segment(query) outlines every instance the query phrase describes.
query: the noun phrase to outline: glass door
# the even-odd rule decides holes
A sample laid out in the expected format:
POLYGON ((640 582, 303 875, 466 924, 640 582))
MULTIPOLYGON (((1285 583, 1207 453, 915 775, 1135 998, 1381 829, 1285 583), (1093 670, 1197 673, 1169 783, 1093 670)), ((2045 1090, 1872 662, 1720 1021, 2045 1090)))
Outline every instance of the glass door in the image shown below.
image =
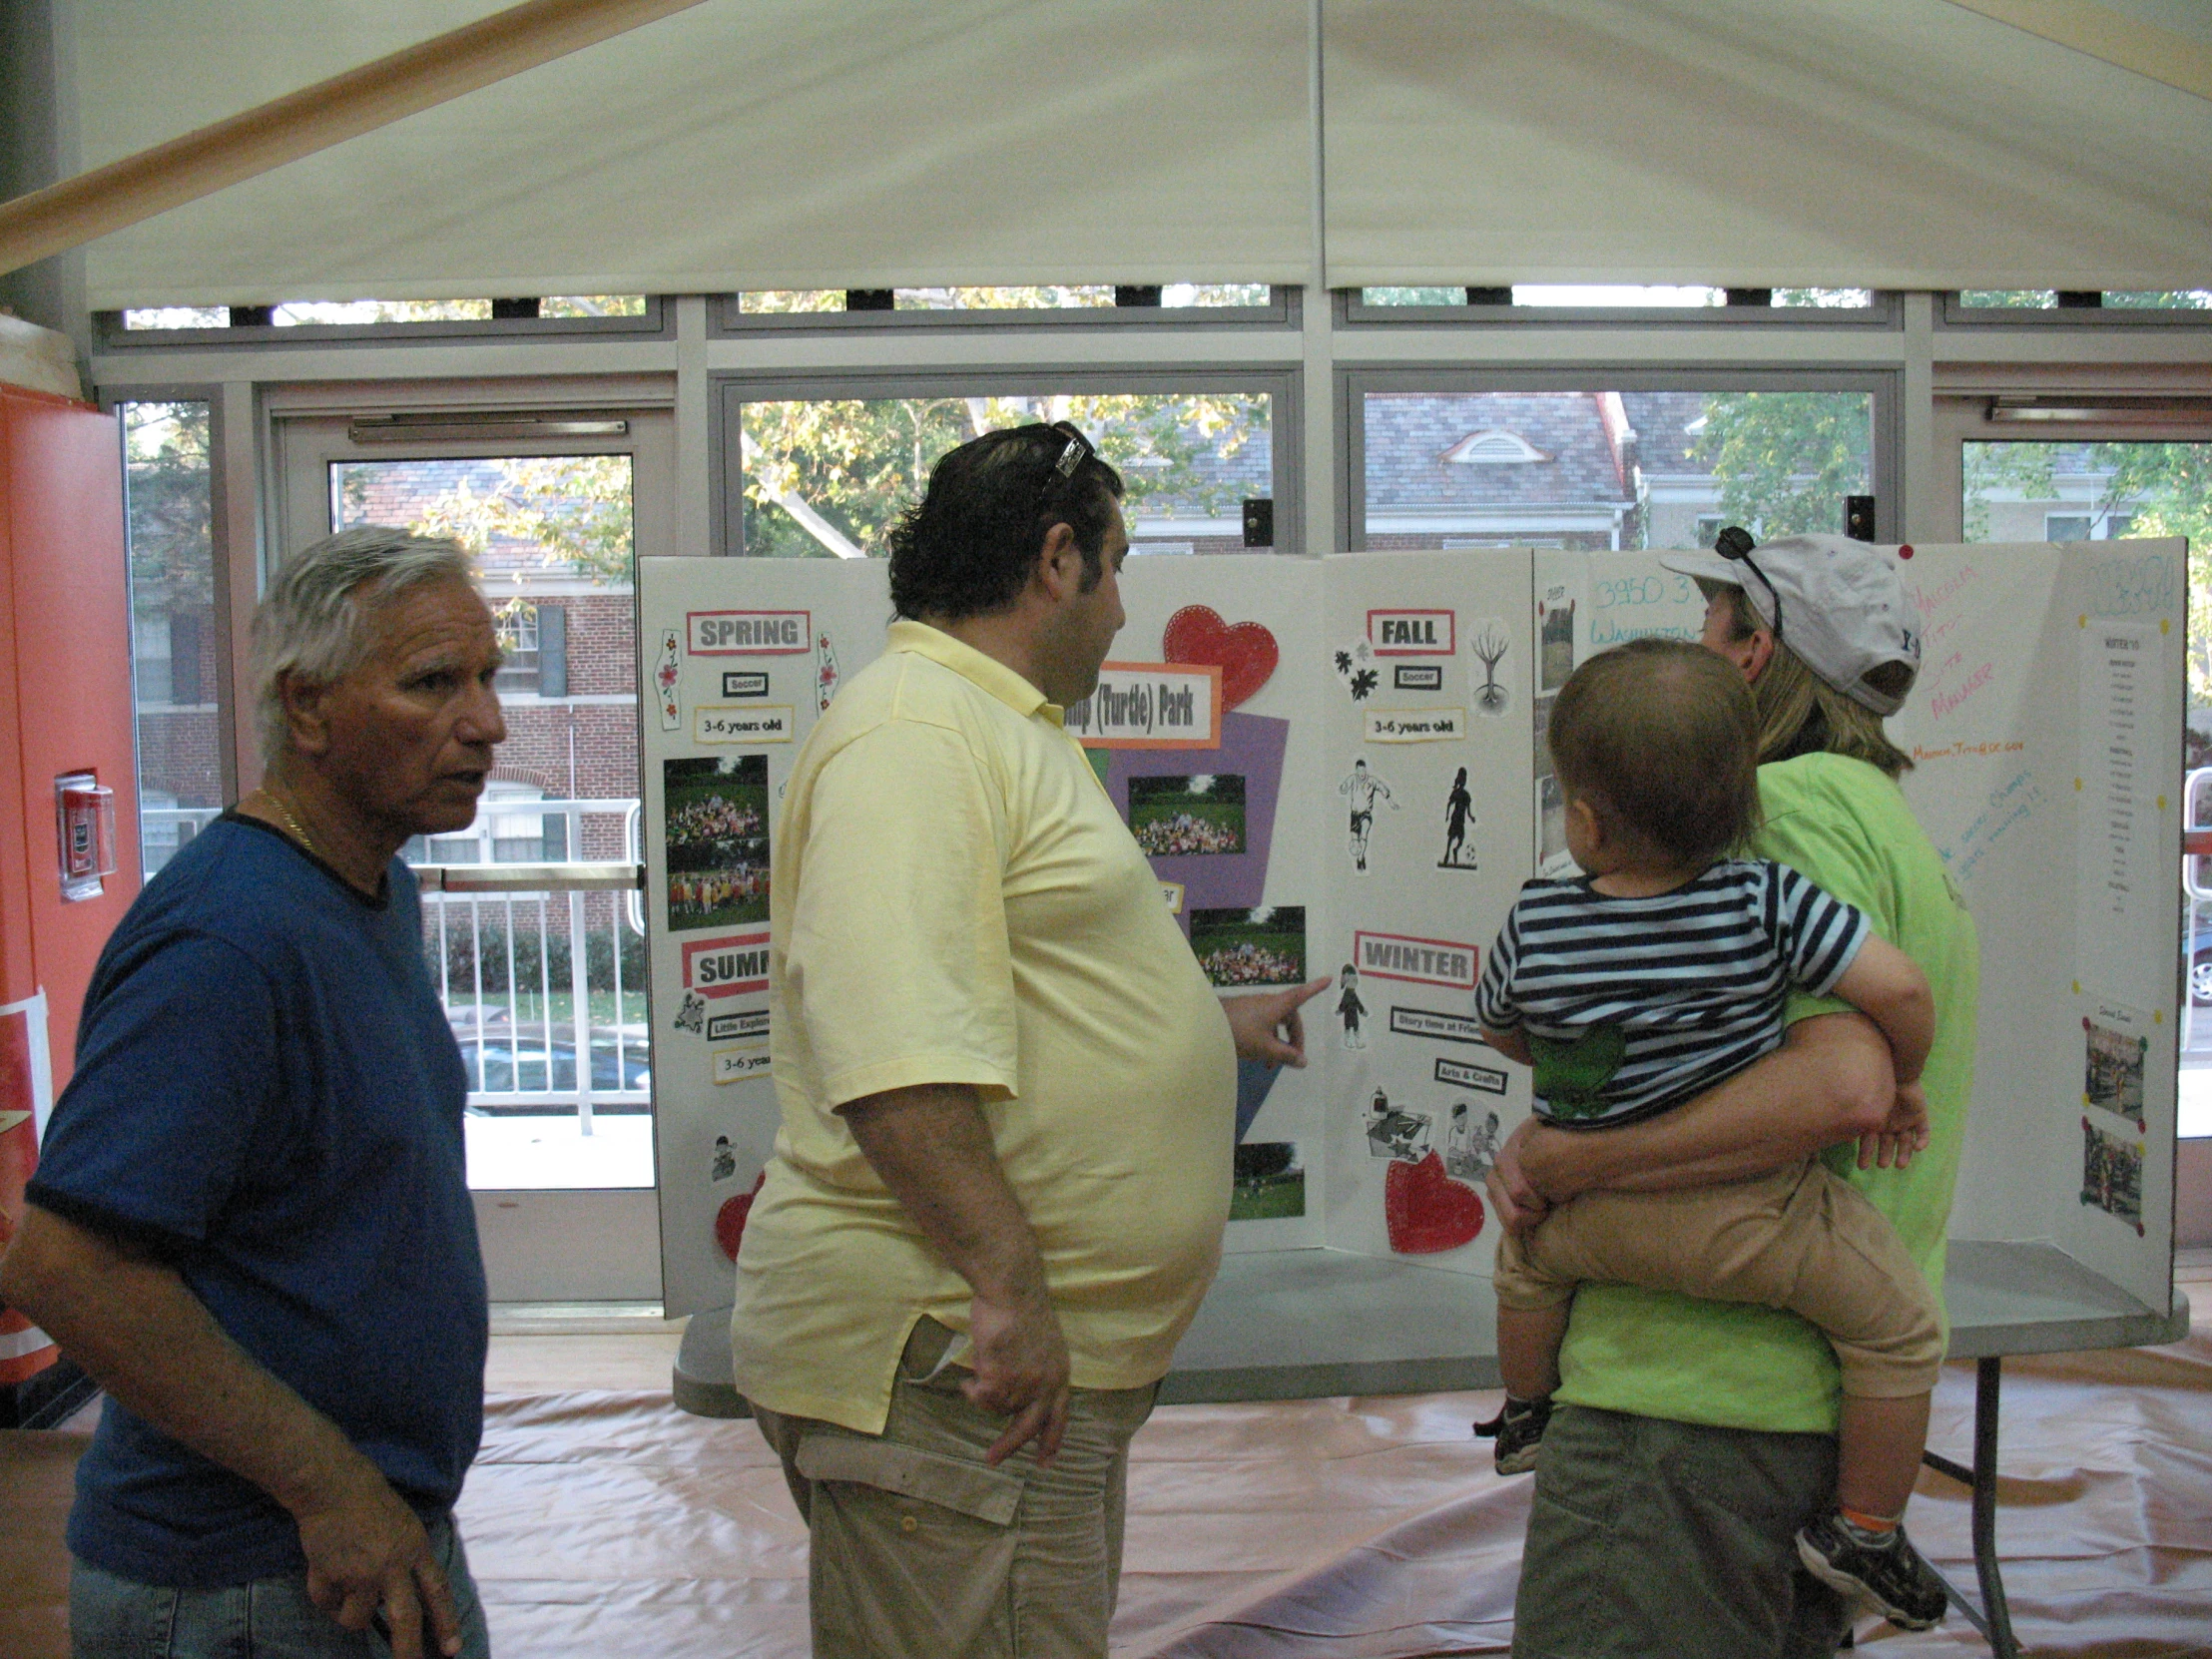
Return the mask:
POLYGON ((149 879, 226 805, 223 753, 228 745, 222 703, 230 677, 222 659, 214 531, 210 403, 204 399, 121 402, 117 407, 124 447, 141 845, 144 874, 149 879))
POLYGON ((646 1010, 644 915, 635 890, 638 775, 633 576, 636 555, 672 551, 670 421, 660 410, 327 416, 277 421, 282 545, 287 551, 339 530, 375 523, 454 537, 475 552, 508 659, 497 684, 509 729, 472 827, 410 843, 401 855, 423 870, 424 952, 470 1076, 466 1144, 496 1301, 658 1301, 650 1038, 646 1010))

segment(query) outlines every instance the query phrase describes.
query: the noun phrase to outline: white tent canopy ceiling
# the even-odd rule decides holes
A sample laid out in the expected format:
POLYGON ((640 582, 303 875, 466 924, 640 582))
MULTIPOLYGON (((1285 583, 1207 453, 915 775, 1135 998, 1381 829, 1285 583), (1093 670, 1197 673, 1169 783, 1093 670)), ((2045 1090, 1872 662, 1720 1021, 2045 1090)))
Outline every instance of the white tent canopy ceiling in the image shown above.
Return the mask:
MULTIPOLYGON (((2042 10, 2068 27, 2045 30, 2014 0, 1550 0, 1471 4, 1454 0, 711 0, 180 207, 88 245, 87 289, 94 308, 334 298, 1074 282, 1263 281, 1315 283, 1696 282, 1735 285, 2134 288, 2207 286, 2212 256, 2212 19, 2190 0, 2080 0, 2042 10)), ((64 0, 83 168, 113 161, 502 9, 499 0, 64 0)))
MULTIPOLYGON (((1330 283, 1691 282, 1751 286, 2159 288, 2205 286, 2212 261, 2212 102, 1939 0, 1523 0, 1511 5, 1392 4, 1385 0, 1337 0, 1326 12, 1330 283)), ((2199 5, 2172 52, 2212 64, 2212 10, 2199 5)), ((2053 6, 2050 11, 2112 12, 2107 6, 2053 6)))

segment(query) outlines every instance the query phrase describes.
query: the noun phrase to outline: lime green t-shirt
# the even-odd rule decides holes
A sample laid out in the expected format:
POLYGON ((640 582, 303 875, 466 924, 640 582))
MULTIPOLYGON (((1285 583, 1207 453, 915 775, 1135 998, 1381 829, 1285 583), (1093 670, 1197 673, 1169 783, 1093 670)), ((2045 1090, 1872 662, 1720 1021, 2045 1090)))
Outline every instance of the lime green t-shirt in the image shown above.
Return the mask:
MULTIPOLYGON (((1787 864, 1870 915, 1874 928, 1917 960, 1932 984, 1936 1018, 1935 1041, 1922 1076, 1931 1108, 1931 1144, 1906 1170, 1857 1170, 1853 1145, 1830 1149, 1825 1160, 1888 1216, 1940 1299, 1949 1213, 1970 1091, 1975 1042, 1978 960, 1974 925, 1946 876, 1941 859, 1912 817, 1895 783, 1869 764, 1821 753, 1762 767, 1759 776, 1765 827, 1752 845, 1755 853, 1787 864)), ((1561 1401, 1659 1418, 1756 1430, 1834 1432, 1840 1376, 1829 1345, 1816 1328, 1792 1314, 1756 1306, 1715 1303, 1629 1286, 1591 1284, 1579 1288, 1561 1360, 1561 1401)), ((1800 997, 1788 1011, 1793 1020, 1846 1007, 1841 1002, 1800 997)))

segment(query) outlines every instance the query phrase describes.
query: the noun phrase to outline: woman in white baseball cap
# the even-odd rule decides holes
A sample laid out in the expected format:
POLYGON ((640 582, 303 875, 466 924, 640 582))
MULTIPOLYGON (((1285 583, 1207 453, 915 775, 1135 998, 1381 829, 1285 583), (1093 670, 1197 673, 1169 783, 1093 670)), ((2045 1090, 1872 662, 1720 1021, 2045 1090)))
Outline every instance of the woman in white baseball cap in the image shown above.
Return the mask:
POLYGON ((1726 529, 1710 553, 1662 555, 1663 567, 1694 579, 1709 602, 1703 643, 1744 669, 1761 717, 1762 763, 1827 752, 1865 761, 1895 779, 1913 765, 1885 734, 1881 721, 1901 709, 1919 673, 1921 642, 1916 615, 1893 558, 1869 544, 1832 536, 1800 536, 1756 547, 1747 532, 1726 529))
MULTIPOLYGON (((1936 1036, 1918 1090, 1898 1095, 1884 1042, 1835 1002, 1793 1004, 1785 1046, 1689 1105, 1599 1136, 1524 1126, 1502 1148, 1489 1185, 1501 1223, 1516 1228, 1580 1191, 1609 1187, 1666 1188, 1746 1178, 1859 1136, 1868 1169, 1830 1158, 1890 1220, 1938 1295, 1972 1066, 1977 980, 1976 935, 1935 849, 1908 810, 1896 781, 1913 763, 1883 728, 1909 697, 1920 662, 1919 620, 1898 568, 1908 552, 1823 535, 1756 544, 1733 529, 1709 552, 1663 556, 1662 565, 1697 581, 1709 600, 1701 642, 1745 673, 1760 720, 1762 829, 1749 851, 1788 864, 1862 911, 1925 970, 1936 996, 1936 1036), (1895 1155, 1926 1133, 1926 1148, 1900 1168, 1895 1155)), ((1583 1286, 1560 1362, 1565 1377, 1539 1465, 1516 1611, 1515 1652, 1594 1659, 1647 1654, 1833 1654, 1850 1612, 1839 1596, 1803 1570, 1791 1540, 1831 1500, 1836 1474, 1836 1370, 1828 1345, 1796 1316, 1764 1308, 1694 1301, 1624 1286, 1583 1286)))

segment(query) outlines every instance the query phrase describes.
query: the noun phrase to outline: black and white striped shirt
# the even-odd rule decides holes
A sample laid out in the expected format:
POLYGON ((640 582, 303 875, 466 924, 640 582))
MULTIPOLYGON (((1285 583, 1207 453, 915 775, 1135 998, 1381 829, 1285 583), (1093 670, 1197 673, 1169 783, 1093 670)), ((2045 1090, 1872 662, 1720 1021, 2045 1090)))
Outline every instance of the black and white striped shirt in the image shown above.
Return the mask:
POLYGON ((1710 1087, 1780 1044, 1786 999, 1794 986, 1816 995, 1828 994, 1856 957, 1872 926, 1867 917, 1794 870, 1772 861, 1722 860, 1680 888, 1650 897, 1620 897, 1594 891, 1588 879, 1528 881, 1495 942, 1475 994, 1477 1016, 1492 1029, 1526 1028, 1537 1056, 1537 1114, 1566 1127, 1609 1127, 1654 1115, 1710 1087))

